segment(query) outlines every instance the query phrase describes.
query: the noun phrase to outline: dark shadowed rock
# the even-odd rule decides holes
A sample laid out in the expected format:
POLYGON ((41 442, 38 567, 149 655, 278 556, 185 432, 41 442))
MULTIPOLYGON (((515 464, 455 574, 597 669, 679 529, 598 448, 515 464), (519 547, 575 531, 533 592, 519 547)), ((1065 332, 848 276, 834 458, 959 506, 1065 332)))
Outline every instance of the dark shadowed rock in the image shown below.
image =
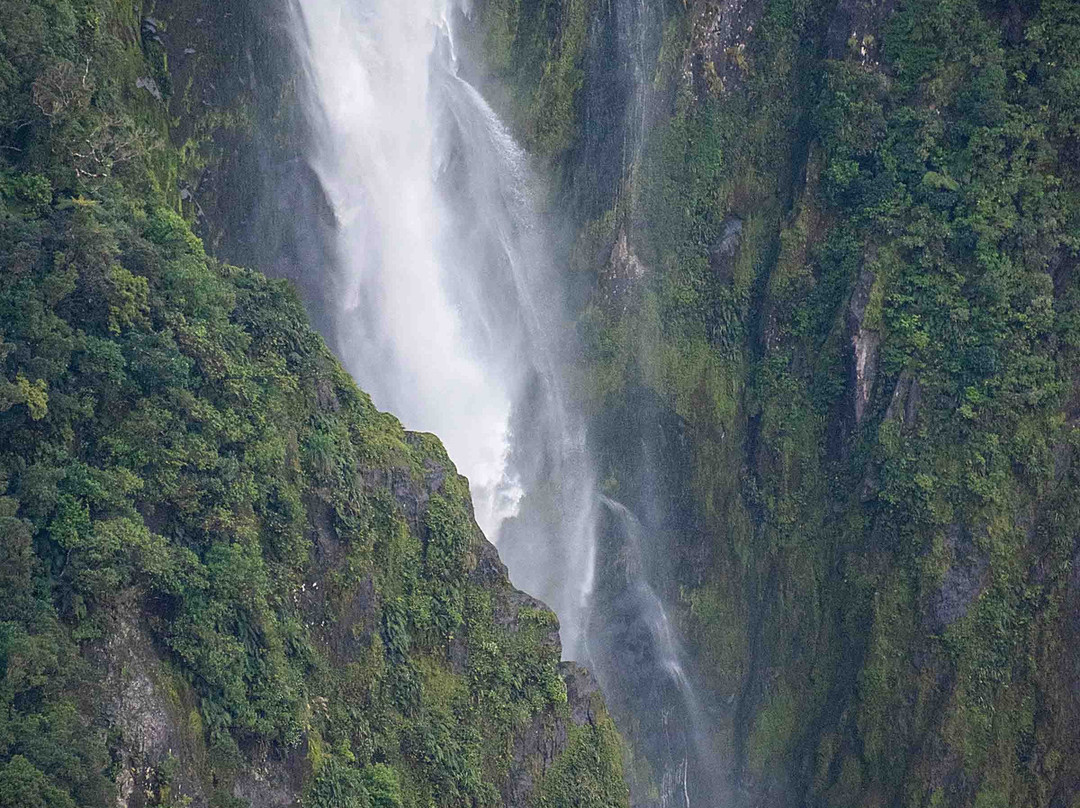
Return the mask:
POLYGON ((966 615, 972 604, 983 590, 988 582, 989 560, 974 544, 971 538, 960 526, 953 525, 946 532, 946 544, 952 559, 939 589, 930 596, 927 630, 937 634, 966 615))
POLYGON ((905 370, 901 374, 898 380, 891 400, 885 415, 886 420, 893 420, 900 419, 905 426, 911 426, 917 417, 921 396, 921 388, 917 378, 909 371, 905 370))
POLYGON ((853 58, 865 65, 878 65, 883 30, 888 19, 896 7, 898 0, 840 0, 830 23, 827 39, 829 57, 834 59, 853 58))
POLYGON ((730 281, 734 275, 735 264, 742 238, 743 222, 739 217, 730 216, 723 221, 721 236, 711 247, 709 253, 711 270, 724 282, 730 281))

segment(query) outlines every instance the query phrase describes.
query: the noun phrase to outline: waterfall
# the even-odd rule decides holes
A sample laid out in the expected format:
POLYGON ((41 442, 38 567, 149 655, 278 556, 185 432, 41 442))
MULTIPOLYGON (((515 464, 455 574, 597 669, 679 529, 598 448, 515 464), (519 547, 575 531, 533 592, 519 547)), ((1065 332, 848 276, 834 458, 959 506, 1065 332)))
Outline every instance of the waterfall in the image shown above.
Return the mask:
MULTIPOLYGON (((544 601, 559 615, 564 657, 593 664, 617 715, 635 722, 661 791, 661 806, 719 806, 718 765, 712 756, 706 721, 665 606, 649 582, 644 527, 623 505, 600 496, 586 442, 584 419, 568 380, 575 349, 549 224, 540 207, 544 194, 526 155, 479 92, 463 78, 453 31, 465 11, 459 0, 290 0, 297 48, 305 69, 307 114, 313 138, 310 160, 336 215, 336 262, 329 275, 333 348, 378 406, 396 414, 407 428, 435 432, 471 485, 478 523, 498 547, 515 585, 544 601), (598 571, 598 542, 603 524, 621 545, 601 559, 606 569, 598 571)), ((622 154, 624 177, 638 164, 645 123, 645 52, 631 47, 627 61, 634 77, 622 154)), ((620 0, 620 42, 625 53, 647 14, 644 0, 620 0)))
POLYGON ((574 333, 564 312, 562 282, 552 264, 549 230, 537 207, 542 191, 525 155, 484 98, 460 76, 453 29, 464 9, 452 0, 291 0, 295 40, 305 69, 307 113, 314 139, 311 161, 337 217, 336 265, 332 279, 332 345, 361 387, 410 429, 435 432, 470 483, 478 523, 499 548, 515 585, 547 602, 559 614, 565 657, 579 657, 593 577, 597 501, 583 423, 566 396, 567 335, 574 333))
POLYGON ((600 499, 612 522, 610 532, 616 545, 604 553, 614 568, 610 577, 621 576, 624 586, 613 587, 597 606, 590 632, 590 650, 606 693, 624 710, 632 710, 638 724, 638 733, 645 741, 650 762, 661 769, 659 804, 662 808, 677 806, 719 808, 727 803, 722 775, 725 769, 712 743, 708 715, 685 668, 685 656, 663 603, 649 580, 645 528, 634 514, 622 504, 605 496, 600 499))

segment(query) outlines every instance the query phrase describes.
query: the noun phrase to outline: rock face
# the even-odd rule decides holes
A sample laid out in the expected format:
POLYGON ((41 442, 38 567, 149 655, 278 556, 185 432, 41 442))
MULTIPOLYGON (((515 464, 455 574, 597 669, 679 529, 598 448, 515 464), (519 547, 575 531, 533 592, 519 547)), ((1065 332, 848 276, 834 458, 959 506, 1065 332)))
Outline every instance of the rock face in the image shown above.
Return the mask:
POLYGON ((166 760, 178 764, 179 773, 169 784, 171 793, 178 799, 188 798, 195 804, 206 804, 207 796, 195 773, 200 769, 198 755, 203 754, 202 739, 191 737, 188 712, 193 700, 185 685, 181 684, 187 703, 186 710, 175 680, 168 672, 162 659, 155 653, 153 640, 139 619, 137 608, 117 616, 111 635, 104 645, 104 662, 106 669, 105 689, 110 694, 106 709, 115 730, 124 740, 117 784, 117 805, 126 807, 147 805, 147 795, 158 795, 162 786, 159 773, 166 769, 166 760))
POLYGON ((640 259, 632 251, 629 244, 626 230, 622 229, 619 233, 603 274, 601 281, 606 304, 614 309, 625 312, 636 288, 645 276, 646 270, 640 259))
POLYGON ((939 589, 930 596, 930 606, 927 630, 935 635, 966 616, 972 604, 988 584, 989 560, 985 554, 979 551, 970 537, 964 535, 962 527, 953 525, 946 532, 945 549, 951 559, 939 589))
POLYGON ((872 392, 877 370, 877 354, 881 335, 875 330, 864 327, 865 317, 875 280, 874 273, 864 268, 852 293, 849 308, 848 328, 851 334, 851 342, 853 351, 852 366, 853 412, 856 424, 861 422, 872 392))
POLYGON ((840 0, 831 20, 827 37, 830 58, 838 59, 853 55, 863 66, 876 66, 878 62, 884 24, 888 21, 897 4, 896 0, 840 0))
POLYGON ((696 0, 690 11, 693 26, 692 43, 683 62, 684 81, 691 83, 700 97, 734 91, 744 83, 749 68, 750 48, 755 36, 755 27, 761 19, 765 6, 761 0, 696 0))
POLYGON ((905 370, 897 381, 892 398, 886 412, 885 419, 889 421, 900 419, 907 426, 913 425, 918 414, 920 399, 920 386, 918 381, 912 373, 905 370))
MULTIPOLYGON (((307 736, 290 749, 276 744, 249 745, 229 787, 223 790, 203 729, 196 693, 155 638, 141 605, 134 599, 112 617, 109 633, 92 656, 105 672, 103 717, 114 736, 118 763, 116 808, 143 808, 168 800, 198 808, 212 805, 211 796, 228 793, 253 808, 282 808, 299 805, 318 764, 307 736)), ((327 582, 347 572, 348 552, 333 527, 332 514, 316 505, 313 509, 314 562, 297 602, 303 623, 325 627, 318 634, 334 666, 344 669, 362 663, 379 631, 380 604, 371 579, 359 581, 345 602, 329 603, 327 582)), ((543 708, 512 732, 508 767, 499 790, 507 808, 529 808, 537 790, 565 753, 574 730, 610 725, 598 686, 589 671, 572 663, 561 663, 557 669, 566 691, 565 705, 543 708)), ((559 657, 558 624, 542 603, 510 587, 507 572, 496 551, 473 524, 473 584, 492 598, 494 624, 502 634, 517 635, 528 630, 523 622, 541 614, 548 623, 534 652, 559 657)), ((421 483, 404 468, 362 473, 367 490, 390 492, 409 528, 418 533, 424 530, 423 514, 431 497, 445 494, 444 484, 456 474, 444 461, 427 458, 421 483)), ((462 639, 451 642, 446 661, 448 675, 468 677, 471 650, 466 627, 462 639)), ((406 440, 417 448, 431 444, 431 436, 407 435, 406 440)), ((598 759, 617 763, 617 749, 597 749, 598 759)), ((311 710, 325 709, 327 698, 312 694, 311 710)), ((626 796, 617 791, 609 795, 615 806, 626 796)))
MULTIPOLYGON (((1076 261, 1061 223, 1075 220, 1076 176, 1075 3, 843 1, 824 3, 700 0, 647 5, 664 18, 643 39, 659 44, 634 79, 622 48, 630 21, 649 19, 626 2, 477 0, 461 31, 477 52, 497 55, 492 85, 504 111, 528 107, 521 134, 553 108, 533 101, 558 97, 560 141, 542 156, 552 170, 553 209, 569 198, 590 253, 574 294, 612 316, 581 376, 599 380, 592 433, 607 484, 647 525, 656 555, 652 578, 699 673, 703 704, 736 806, 1071 806, 1080 787, 1079 584, 1075 531, 1080 483, 1073 430, 1080 408, 1080 372, 1075 355, 1076 261), (641 86, 649 97, 645 116, 627 121, 641 86), (503 27, 469 28, 492 18, 503 27)), ((509 741, 514 762, 496 788, 508 804, 536 803, 582 730, 605 725, 575 673, 563 668, 568 709, 535 711, 509 741)), ((273 86, 266 47, 247 49, 240 33, 226 44, 237 69, 221 84, 213 79, 214 35, 236 25, 236 4, 203 3, 215 23, 187 30, 173 22, 145 37, 169 49, 170 63, 194 72, 199 104, 228 105, 273 86)), ((315 211, 310 232, 333 224, 294 157, 248 147, 210 164, 194 199, 246 197, 232 178, 260 168, 294 183, 281 208, 315 211)), ((320 640, 337 659, 357 660, 381 632, 378 587, 365 579, 352 587, 320 640)), ((422 543, 430 491, 444 484, 436 462, 412 472, 392 467, 362 468, 365 486, 382 494, 422 543)), ((496 553, 478 543, 469 576, 493 596, 491 622, 509 637, 534 618, 535 603, 505 587, 496 553)), ((321 570, 329 574, 349 563, 329 506, 311 503, 321 570)), ((639 753, 630 772, 644 804, 676 791, 639 753)), ((470 671, 483 647, 456 634, 442 657, 454 675, 470 671)), ((203 203, 223 245, 262 229, 219 225, 222 212, 252 207, 203 203)), ((330 607, 308 588, 298 596, 317 626, 330 607)), ((285 274, 304 275, 303 244, 294 239, 285 274)), ((261 9, 244 3, 240 28, 257 28, 261 9)), ((550 623, 538 629, 533 648, 552 648, 550 623)), ((633 733, 637 715, 621 702, 619 717, 633 733)), ((136 795, 136 749, 125 794, 136 795)), ((165 731, 152 748, 181 742, 165 731)), ((273 91, 252 103, 276 106, 273 91)))
POLYGON ((258 196, 292 170, 306 177, 289 121, 266 122, 295 105, 281 23, 288 5, 180 0, 144 19, 123 4, 0 0, 0 17, 18 36, 0 37, 0 332, 0 805, 58 808, 414 808, 432 805, 567 805, 574 794, 591 794, 590 807, 621 808, 627 803, 619 739, 587 672, 561 663, 557 619, 543 604, 511 587, 505 568, 475 522, 468 488, 436 436, 407 432, 357 387, 312 327, 291 285, 211 256, 259 256, 256 241, 285 221, 289 233, 265 246, 298 272, 318 263, 301 234, 312 220, 331 227, 316 199, 303 216, 279 198, 269 223, 255 214, 258 196))
POLYGON ((598 685, 592 675, 585 669, 573 663, 562 663, 560 672, 566 682, 568 704, 570 708, 569 721, 563 720, 552 723, 549 717, 536 716, 530 725, 515 737, 512 755, 514 761, 507 782, 501 790, 503 804, 511 808, 526 808, 530 805, 538 783, 567 747, 570 728, 595 727, 607 719, 598 685))
MULTIPOLYGON (((650 117, 639 164, 621 188, 576 223, 582 244, 596 244, 591 287, 584 291, 589 342, 581 377, 597 380, 592 433, 608 488, 644 522, 656 556, 649 571, 699 672, 714 743, 731 766, 732 804, 756 806, 1070 806, 1080 783, 1077 684, 1077 445, 1080 369, 1073 332, 1079 297, 1069 226, 1078 215, 1075 76, 1080 28, 1075 3, 855 0, 819 3, 693 0, 665 4, 659 53, 645 73, 650 117), (631 275, 632 255, 649 268, 636 295, 611 303, 613 279, 631 275), (1018 151, 1009 132, 1031 131, 1031 149, 1018 151), (596 307, 611 317, 605 328, 596 326, 596 307)), ((671 792, 639 732, 632 692, 610 700, 635 745, 634 788, 644 805, 671 792)), ((591 142, 624 143, 629 133, 605 114, 606 97, 585 90, 575 111, 591 142)), ((527 62, 526 42, 541 40, 583 4, 553 1, 533 18, 523 14, 511 55, 527 62)), ((595 87, 606 54, 597 35, 584 56, 582 87, 595 87)), ((570 147, 557 163, 554 184, 593 168, 570 147)), ((618 3, 585 3, 598 29, 618 3)), ((522 10, 529 5, 489 0, 480 6, 522 10)))
MULTIPOLYGON (((197 695, 159 649, 136 603, 115 616, 109 638, 105 641, 100 661, 105 666, 105 714, 111 731, 116 734, 119 772, 116 776, 116 808, 142 808, 168 802, 200 808, 210 805, 215 785, 205 775, 211 768, 206 741, 202 734, 197 695)), ((253 807, 280 808, 299 805, 305 778, 312 775, 303 744, 295 749, 255 748, 237 776, 232 793, 253 807)))

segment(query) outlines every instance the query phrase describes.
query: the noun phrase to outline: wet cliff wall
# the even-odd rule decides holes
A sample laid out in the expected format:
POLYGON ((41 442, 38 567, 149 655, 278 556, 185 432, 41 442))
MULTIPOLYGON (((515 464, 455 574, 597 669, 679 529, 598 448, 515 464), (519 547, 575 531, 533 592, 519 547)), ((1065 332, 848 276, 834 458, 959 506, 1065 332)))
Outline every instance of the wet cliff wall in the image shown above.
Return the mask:
POLYGON ((557 204, 579 216, 563 262, 579 283, 584 394, 594 414, 593 435, 607 490, 643 517, 656 549, 655 580, 679 615, 730 781, 749 805, 1072 805, 1076 787, 1075 633, 1078 620, 1075 513, 1076 248, 1078 11, 1068 2, 716 0, 648 4, 656 24, 643 118, 628 116, 634 90, 618 48, 618 16, 636 3, 488 0, 474 10, 493 84, 507 86, 520 135, 551 168, 557 204), (641 153, 627 164, 623 148, 638 120, 645 120, 641 153))

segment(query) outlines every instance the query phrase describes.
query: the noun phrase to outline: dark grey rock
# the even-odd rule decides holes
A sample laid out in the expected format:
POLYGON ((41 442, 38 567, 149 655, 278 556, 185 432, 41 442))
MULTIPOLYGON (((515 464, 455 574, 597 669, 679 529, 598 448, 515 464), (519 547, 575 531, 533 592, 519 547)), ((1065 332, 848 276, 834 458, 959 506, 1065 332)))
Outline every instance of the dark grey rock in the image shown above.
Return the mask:
POLYGON ((743 222, 739 217, 730 216, 723 221, 721 237, 710 247, 710 267, 723 281, 730 281, 734 275, 735 263, 742 238, 743 222))
POLYGON ((827 42, 829 57, 834 59, 853 58, 865 65, 877 65, 879 61, 882 35, 886 23, 897 5, 897 0, 840 0, 832 17, 827 37, 827 42))
POLYGON ((953 525, 946 532, 946 544, 953 558, 940 587, 930 598, 929 629, 934 633, 939 633, 967 614, 971 606, 984 589, 988 582, 989 560, 974 544, 969 535, 959 526, 953 525))
POLYGON ((911 372, 904 370, 898 380, 891 400, 885 415, 886 420, 901 420, 906 427, 912 425, 917 417, 921 396, 921 387, 916 377, 911 372))

